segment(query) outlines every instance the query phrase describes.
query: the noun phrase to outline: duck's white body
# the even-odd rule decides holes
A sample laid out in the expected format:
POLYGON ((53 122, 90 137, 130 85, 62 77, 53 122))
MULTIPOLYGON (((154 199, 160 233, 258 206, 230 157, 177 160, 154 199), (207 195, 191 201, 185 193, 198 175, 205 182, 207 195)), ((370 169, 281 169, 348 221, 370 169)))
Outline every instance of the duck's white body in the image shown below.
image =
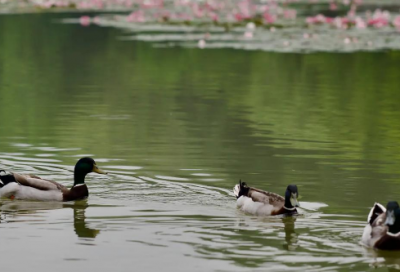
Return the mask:
POLYGON ((247 213, 260 216, 267 216, 272 214, 272 213, 275 209, 275 207, 269 204, 260 202, 254 202, 251 197, 244 196, 240 196, 237 200, 237 208, 238 208, 244 212, 247 213))
POLYGON ((32 187, 21 185, 15 182, 8 184, 0 189, 0 198, 10 198, 28 200, 52 201, 62 201, 63 199, 62 191, 53 189, 54 190, 40 190, 32 187))
POLYGON ((368 216, 367 222, 368 222, 364 229, 361 241, 365 246, 369 247, 373 247, 378 239, 382 236, 380 235, 373 235, 376 234, 386 232, 387 228, 383 223, 385 218, 386 208, 382 205, 378 203, 375 203, 373 207, 371 209, 368 216), (374 228, 371 226, 374 225, 374 228))
POLYGON ((361 242, 368 247, 375 247, 376 243, 387 233, 388 229, 385 224, 386 216, 386 208, 381 204, 375 203, 368 215, 367 224, 364 229, 363 234, 361 238, 361 242))

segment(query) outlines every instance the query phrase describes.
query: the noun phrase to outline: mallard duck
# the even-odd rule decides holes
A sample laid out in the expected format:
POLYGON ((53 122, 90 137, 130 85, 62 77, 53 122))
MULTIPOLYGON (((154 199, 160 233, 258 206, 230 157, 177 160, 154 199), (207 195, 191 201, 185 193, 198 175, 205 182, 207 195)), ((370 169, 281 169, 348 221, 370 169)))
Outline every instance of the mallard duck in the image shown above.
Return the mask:
POLYGON ((283 197, 277 194, 265 191, 250 187, 248 187, 246 183, 240 181, 239 184, 235 185, 233 191, 237 199, 237 207, 244 211, 244 212, 256 215, 290 215, 297 214, 297 210, 296 207, 300 207, 297 198, 298 198, 298 190, 296 185, 289 185, 286 190, 285 197, 283 197))
POLYGON ((399 204, 395 201, 391 201, 387 204, 386 208, 382 205, 378 203, 375 203, 370 212, 368 218, 368 223, 363 232, 362 241, 366 246, 382 250, 400 250, 400 209, 399 204))
POLYGON ((53 181, 43 179, 37 176, 13 173, 6 173, 3 169, 0 178, 0 197, 12 199, 51 201, 72 201, 87 198, 89 194, 88 188, 85 183, 85 176, 92 171, 101 174, 107 174, 107 173, 99 169, 92 158, 85 157, 80 159, 76 164, 74 170, 74 183, 71 189, 53 181))

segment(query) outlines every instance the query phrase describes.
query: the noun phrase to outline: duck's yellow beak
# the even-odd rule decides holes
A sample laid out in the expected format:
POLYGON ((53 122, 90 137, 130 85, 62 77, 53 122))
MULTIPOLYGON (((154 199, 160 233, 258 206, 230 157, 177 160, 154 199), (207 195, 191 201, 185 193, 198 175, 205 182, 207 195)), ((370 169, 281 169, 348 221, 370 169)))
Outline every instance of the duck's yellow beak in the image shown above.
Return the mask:
POLYGON ((108 173, 98 168, 96 164, 94 164, 93 167, 92 171, 100 174, 106 174, 108 173))
POLYGON ((297 193, 292 193, 291 196, 290 201, 293 207, 299 207, 300 205, 297 198, 297 193))

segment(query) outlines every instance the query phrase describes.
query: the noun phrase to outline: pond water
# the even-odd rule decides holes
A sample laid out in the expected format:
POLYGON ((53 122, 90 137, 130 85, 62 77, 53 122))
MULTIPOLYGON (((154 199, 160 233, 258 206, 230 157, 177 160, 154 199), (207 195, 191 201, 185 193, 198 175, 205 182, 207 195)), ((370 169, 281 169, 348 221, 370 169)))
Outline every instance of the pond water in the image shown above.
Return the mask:
POLYGON ((0 167, 13 171, 29 172, 70 185, 74 163, 82 156, 92 156, 101 168, 111 172, 108 176, 90 174, 86 179, 91 194, 88 200, 69 203, 49 203, 0 200, 0 251, 2 269, 15 271, 49 269, 60 271, 82 270, 207 271, 386 271, 399 268, 400 254, 384 254, 365 249, 358 243, 372 203, 398 199, 400 187, 400 130, 398 102, 400 98, 400 52, 337 54, 286 54, 226 49, 158 48, 149 43, 121 40, 122 31, 113 28, 87 27, 60 22, 72 14, 0 15, 0 167), (303 215, 295 218, 254 217, 238 211, 231 189, 241 178, 249 185, 282 194, 289 183, 298 184, 303 215))

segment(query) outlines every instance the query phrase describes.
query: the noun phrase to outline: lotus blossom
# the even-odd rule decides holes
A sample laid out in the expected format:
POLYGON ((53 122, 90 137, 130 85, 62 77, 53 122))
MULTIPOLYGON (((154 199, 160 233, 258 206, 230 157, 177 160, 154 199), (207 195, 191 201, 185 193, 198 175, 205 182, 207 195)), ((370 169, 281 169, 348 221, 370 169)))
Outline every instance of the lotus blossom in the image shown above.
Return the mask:
POLYGON ((393 24, 400 32, 400 16, 398 16, 393 20, 393 24))
POLYGON ((89 26, 91 22, 91 18, 88 16, 81 16, 80 19, 80 23, 81 25, 87 27, 85 26, 89 26))
MULTIPOLYGON (((297 10, 289 7, 300 0, 180 0, 20 0, 21 2, 32 3, 32 5, 47 9, 61 7, 65 7, 89 10, 98 9, 102 10, 109 9, 130 9, 134 11, 124 17, 118 15, 116 18, 124 18, 127 22, 136 23, 159 22, 181 23, 185 21, 196 23, 222 24, 229 26, 225 29, 230 29, 233 23, 234 28, 238 22, 243 26, 250 22, 265 25, 271 31, 275 31, 272 25, 277 24, 284 27, 292 26, 283 20, 297 19, 297 10)), ((393 15, 388 11, 378 9, 374 11, 367 11, 362 13, 358 10, 363 1, 359 0, 324 0, 329 6, 329 10, 334 11, 338 10, 339 5, 347 10, 346 12, 339 11, 346 16, 329 17, 323 14, 319 14, 305 18, 306 25, 326 25, 343 30, 354 28, 359 29, 393 27, 400 31, 400 14, 393 15)), ((79 20, 82 26, 98 23, 98 19, 82 16, 79 20)), ((246 29, 244 34, 247 38, 254 34, 251 29, 246 29)), ((322 0, 307 0, 309 5, 322 3, 322 0)), ((11 2, 15 0, 0 0, 0 2, 11 2)), ((378 0, 373 1, 378 6, 378 0)))
POLYGON ((306 19, 306 23, 309 24, 317 24, 328 23, 332 23, 333 19, 334 18, 325 17, 324 15, 320 14, 319 14, 314 17, 307 17, 306 19))
POLYGON ((335 3, 337 2, 332 1, 331 3, 330 1, 329 9, 332 11, 336 11, 338 8, 337 4, 335 3))
POLYGON ((269 24, 273 24, 276 20, 276 16, 273 15, 267 12, 266 11, 263 15, 265 23, 269 24))
POLYGON ((138 10, 140 11, 133 12, 128 16, 126 20, 129 22, 144 22, 146 21, 144 13, 142 10, 138 10))
POLYGON ((356 28, 361 29, 363 29, 367 27, 367 24, 362 18, 358 17, 355 20, 355 24, 356 28))
POLYGON ((381 28, 388 25, 389 23, 389 21, 387 19, 383 18, 375 18, 377 19, 372 19, 368 20, 368 24, 369 26, 373 26, 377 28, 381 28))
POLYGON ((164 3, 164 0, 146 0, 142 1, 142 7, 145 8, 158 8, 163 7, 164 3))

